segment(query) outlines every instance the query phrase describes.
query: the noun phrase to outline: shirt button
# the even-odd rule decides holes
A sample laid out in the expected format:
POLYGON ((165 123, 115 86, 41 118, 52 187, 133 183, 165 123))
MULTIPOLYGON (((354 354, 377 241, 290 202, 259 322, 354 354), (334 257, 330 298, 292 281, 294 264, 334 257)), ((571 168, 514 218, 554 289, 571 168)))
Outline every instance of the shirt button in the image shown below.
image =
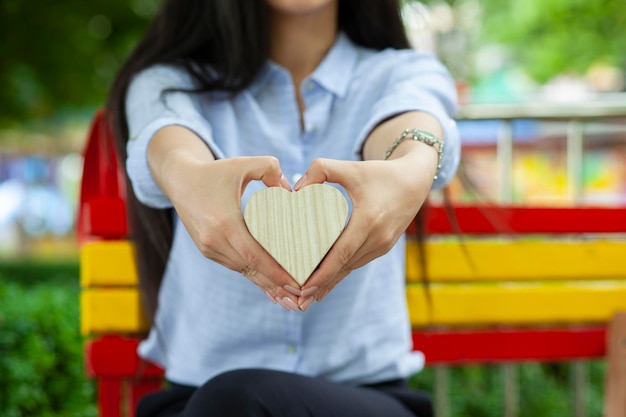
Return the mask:
POLYGON ((292 184, 294 184, 298 182, 303 175, 304 174, 298 173, 297 173, 293 175, 291 179, 292 179, 292 184))
POLYGON ((316 124, 314 124, 311 129, 312 132, 316 133, 319 129, 318 125, 316 124))
POLYGON ((287 347, 288 353, 291 354, 295 354, 297 350, 297 346, 293 344, 289 344, 287 347))
POLYGON ((308 91, 312 91, 314 88, 314 83, 312 81, 308 81, 305 86, 306 90, 308 91))

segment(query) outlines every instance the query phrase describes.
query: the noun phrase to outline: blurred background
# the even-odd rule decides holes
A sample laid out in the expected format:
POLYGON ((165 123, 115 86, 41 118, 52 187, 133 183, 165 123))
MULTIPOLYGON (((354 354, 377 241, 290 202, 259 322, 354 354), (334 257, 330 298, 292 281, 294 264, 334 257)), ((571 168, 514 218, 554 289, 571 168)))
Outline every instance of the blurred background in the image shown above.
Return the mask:
MULTIPOLYGON (((0 416, 95 415, 93 386, 83 377, 78 319, 78 249, 75 233, 75 220, 86 133, 93 113, 106 101, 107 90, 116 71, 158 8, 159 0, 64 1, 60 2, 5 0, 0 4, 0 57, 0 242, 0 416)), ((415 48, 439 54, 457 81, 460 104, 459 122, 464 148, 462 168, 450 187, 452 201, 464 202, 479 199, 526 204, 595 204, 622 205, 626 203, 626 6, 622 0, 450 0, 446 1, 404 1, 405 22, 415 48)), ((535 389, 528 397, 545 399, 540 408, 525 410, 520 414, 562 415, 568 389, 568 367, 526 367, 521 375, 529 381, 520 390, 535 389)), ((487 368, 458 369, 454 381, 461 388, 470 383, 486 392, 499 389, 496 376, 487 368)), ((500 415, 497 406, 471 395, 453 400, 453 415, 500 415)), ((601 414, 602 363, 589 373, 599 391, 588 396, 592 416, 601 414)), ((428 371, 418 384, 429 385, 428 371)))

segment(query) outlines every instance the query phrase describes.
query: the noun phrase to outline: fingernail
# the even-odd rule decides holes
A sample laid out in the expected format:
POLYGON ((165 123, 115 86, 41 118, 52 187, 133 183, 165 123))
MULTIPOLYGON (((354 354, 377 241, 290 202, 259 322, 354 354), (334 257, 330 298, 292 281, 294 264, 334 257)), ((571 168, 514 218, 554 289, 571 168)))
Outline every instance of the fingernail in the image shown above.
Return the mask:
POLYGON ((302 311, 306 311, 309 307, 315 300, 315 297, 309 297, 304 300, 304 301, 300 306, 300 310, 302 311))
POLYGON ((297 191, 301 185, 305 180, 307 176, 307 174, 304 174, 296 183, 293 188, 297 191))
POLYGON ((313 286, 301 291, 300 294, 301 297, 306 298, 310 296, 319 290, 319 287, 317 286, 313 286))
POLYGON ((280 296, 276 296, 275 298, 276 302, 278 302, 285 310, 290 311, 292 311, 291 310, 283 300, 280 296))
POLYGON ((284 303, 288 306, 290 310, 297 311, 299 308, 296 302, 295 302, 291 299, 288 297, 283 297, 282 299, 284 303))
POLYGON ((283 297, 277 296, 275 299, 282 307, 289 311, 297 311, 298 309, 298 305, 292 300, 288 297, 283 297))
POLYGON ((298 297, 302 295, 300 290, 292 286, 288 285, 284 285, 283 288, 290 293, 298 297))
POLYGON ((265 293, 271 301, 275 304, 276 304, 276 301, 269 292, 270 291, 264 291, 265 293))
POLYGON ((283 187, 284 188, 290 191, 292 191, 291 185, 290 185, 288 181, 284 175, 281 175, 280 183, 283 187))

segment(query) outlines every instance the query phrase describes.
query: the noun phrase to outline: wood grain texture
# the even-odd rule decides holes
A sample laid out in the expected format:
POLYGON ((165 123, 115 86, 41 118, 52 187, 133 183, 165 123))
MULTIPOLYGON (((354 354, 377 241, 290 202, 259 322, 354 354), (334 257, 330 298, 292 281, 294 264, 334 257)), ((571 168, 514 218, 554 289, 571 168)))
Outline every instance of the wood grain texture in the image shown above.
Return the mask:
POLYGON ((251 234, 280 265, 290 274, 299 285, 303 285, 330 249, 345 227, 348 214, 348 205, 344 196, 334 187, 322 184, 312 184, 297 192, 290 192, 278 187, 267 188, 253 194, 245 208, 244 219, 251 234))

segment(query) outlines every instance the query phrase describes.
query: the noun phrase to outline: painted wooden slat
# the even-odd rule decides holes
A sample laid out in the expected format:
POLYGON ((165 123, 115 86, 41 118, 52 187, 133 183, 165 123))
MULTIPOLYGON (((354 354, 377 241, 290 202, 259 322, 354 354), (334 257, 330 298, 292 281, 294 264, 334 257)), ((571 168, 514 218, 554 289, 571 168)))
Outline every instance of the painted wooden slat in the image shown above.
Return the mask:
POLYGON ((121 197, 98 196, 90 199, 82 204, 80 211, 82 212, 81 219, 82 225, 80 226, 86 242, 90 237, 95 237, 107 239, 124 239, 127 235, 128 231, 127 226, 127 220, 125 202, 121 197))
MULTIPOLYGON (((626 281, 600 281, 583 283, 569 282, 554 282, 537 284, 521 283, 477 284, 469 285, 457 284, 453 285, 433 284, 430 289, 432 300, 432 310, 428 307, 423 288, 418 284, 411 284, 407 290, 411 323, 418 327, 432 324, 457 326, 470 325, 494 325, 572 323, 593 323, 608 322, 615 311, 626 310, 626 281)), ((115 332, 128 333, 146 332, 149 327, 141 311, 137 288, 122 289, 83 289, 81 309, 81 327, 83 334, 115 332)))
MULTIPOLYGON (((626 207, 542 207, 473 205, 471 206, 454 206, 454 214, 461 233, 468 234, 530 233, 570 234, 575 233, 626 233, 626 207)), ((445 234, 456 233, 445 208, 440 206, 434 206, 427 209, 426 229, 428 234, 445 234)), ((410 227, 409 234, 415 234, 415 227, 410 227)))
POLYGON ((122 392, 122 381, 117 378, 106 378, 98 380, 98 413, 99 417, 124 417, 122 411, 122 406, 124 399, 122 392))
MULTIPOLYGON (((412 335, 414 349, 424 353, 427 366, 444 365, 458 365, 476 363, 492 363, 532 361, 541 361, 548 362, 598 358, 606 356, 606 325, 584 326, 576 326, 472 329, 415 329, 412 335)), ((137 336, 106 335, 95 339, 87 341, 85 347, 86 371, 90 377, 107 378, 156 378, 163 375, 163 369, 145 362, 137 356, 137 347, 141 339, 137 336)))
POLYGON ((135 413, 138 403, 145 395, 163 389, 163 381, 155 380, 141 380, 129 379, 127 382, 128 386, 127 401, 127 417, 135 417, 135 413))
POLYGON ((139 293, 137 288, 111 288, 109 289, 83 289, 81 293, 81 332, 85 335, 96 333, 131 333, 146 332, 148 328, 148 321, 142 311, 139 293))
MULTIPOLYGON (((427 275, 430 281, 465 281, 498 280, 502 279, 513 280, 589 279, 600 280, 612 278, 626 278, 626 265, 622 261, 626 248, 626 241, 598 241, 559 242, 531 241, 505 242, 481 242, 473 241, 465 242, 463 246, 456 242, 432 242, 427 245, 427 275)), ((101 241, 84 244, 81 250, 81 282, 82 286, 137 285, 137 278, 133 256, 132 244, 126 241, 101 241)), ((419 281, 421 274, 419 267, 418 249, 416 242, 408 242, 406 255, 407 265, 407 281, 419 281)))
MULTIPOLYGON (((533 280, 576 279, 594 280, 613 279, 626 279, 626 263, 623 258, 626 253, 626 240, 620 241, 594 240, 560 241, 529 240, 519 241, 481 241, 471 240, 463 243, 455 242, 431 242, 426 245, 427 263, 427 277, 431 281, 533 280)), ((417 242, 408 242, 406 251, 407 271, 407 281, 421 281, 421 273, 417 242)))
POLYGON ((469 325, 487 325, 569 323, 593 323, 608 322, 615 312, 626 309, 626 281, 599 281, 590 282, 499 283, 449 284, 433 284, 430 288, 432 306, 429 310, 423 287, 419 284, 412 284, 407 289, 407 297, 411 322, 415 326, 424 326, 429 324, 458 326, 469 325))
POLYGON ((137 336, 104 335, 95 339, 88 340, 85 345, 85 366, 87 374, 91 377, 150 377, 152 378, 164 375, 162 369, 141 359, 137 354, 137 349, 141 338, 137 336))
POLYGON ((101 286, 136 286, 138 281, 135 265, 133 244, 128 241, 120 241, 102 241, 85 243, 80 250, 80 278, 82 287, 101 286))
POLYGON ((622 417, 626 416, 626 385, 626 312, 620 312, 614 316, 608 326, 607 349, 607 359, 604 407, 604 417, 622 417))
POLYGON ((77 234, 79 242, 85 242, 94 237, 89 227, 94 220, 86 221, 83 216, 88 213, 83 209, 91 200, 103 197, 119 198, 125 200, 126 193, 124 175, 121 164, 119 164, 112 132, 104 110, 100 110, 94 115, 84 151, 84 160, 79 200, 79 209, 77 223, 77 234))
POLYGON ((444 329, 432 330, 414 330, 413 335, 414 349, 424 352, 427 366, 442 365, 459 365, 475 363, 493 363, 535 361, 551 362, 604 357, 606 349, 606 329, 604 325, 591 326, 546 327, 448 330, 444 329))

